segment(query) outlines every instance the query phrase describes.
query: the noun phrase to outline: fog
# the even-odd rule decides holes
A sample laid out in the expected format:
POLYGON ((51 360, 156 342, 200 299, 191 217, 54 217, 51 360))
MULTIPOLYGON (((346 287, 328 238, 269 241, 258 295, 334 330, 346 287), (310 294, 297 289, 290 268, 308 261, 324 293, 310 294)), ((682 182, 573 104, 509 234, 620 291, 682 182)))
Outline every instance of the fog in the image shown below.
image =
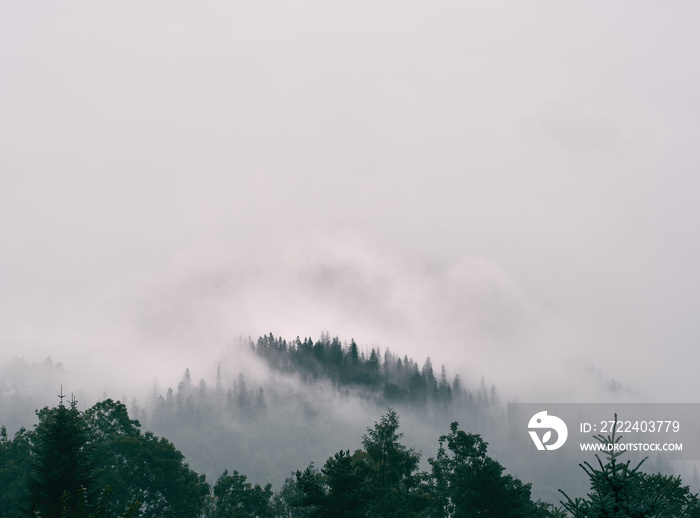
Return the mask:
POLYGON ((698 98, 696 3, 606 2, 378 2, 125 2, 109 5, 79 2, 0 5, 0 358, 62 361, 80 390, 145 391, 156 375, 163 385, 174 384, 186 366, 208 377, 236 338, 272 332, 285 337, 331 335, 422 359, 428 356, 474 383, 482 376, 518 400, 597 400, 611 376, 646 401, 695 401, 699 303, 697 174, 698 98))

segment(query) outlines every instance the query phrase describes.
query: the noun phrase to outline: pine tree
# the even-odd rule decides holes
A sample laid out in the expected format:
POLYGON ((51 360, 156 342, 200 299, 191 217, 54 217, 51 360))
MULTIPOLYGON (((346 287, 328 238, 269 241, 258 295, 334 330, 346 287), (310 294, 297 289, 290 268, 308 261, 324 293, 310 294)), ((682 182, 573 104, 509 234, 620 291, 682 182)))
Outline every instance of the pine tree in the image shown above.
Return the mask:
POLYGON ((367 473, 367 466, 360 460, 364 453, 359 451, 351 456, 349 450, 337 453, 328 459, 321 471, 328 489, 324 499, 324 505, 320 510, 322 514, 344 518, 365 518, 371 493, 367 473))
POLYGON ((38 511, 43 518, 62 518, 65 509, 77 509, 84 500, 85 490, 89 496, 94 474, 94 470, 89 460, 90 456, 88 449, 88 432, 81 414, 77 408, 77 401, 72 397, 68 408, 62 402, 65 396, 61 393, 58 407, 51 409, 45 407, 37 413, 40 422, 36 425, 32 447, 32 472, 29 481, 30 504, 32 511, 38 511))
POLYGON ((442 404, 446 405, 452 402, 452 390, 449 383, 447 379, 447 375, 444 363, 441 367, 441 371, 440 380, 438 386, 438 398, 442 404))
POLYGON ((364 459, 369 470, 369 481, 373 491, 369 513, 367 516, 384 518, 417 516, 413 513, 425 505, 417 488, 419 480, 415 473, 419 466, 420 454, 411 448, 408 448, 399 442, 404 434, 398 432, 399 422, 397 413, 390 408, 373 427, 368 429, 362 440, 363 447, 366 452, 364 459))
POLYGON ((415 473, 418 468, 420 454, 399 442, 402 436, 398 431, 398 415, 390 409, 373 428, 368 428, 362 442, 365 450, 358 450, 351 455, 349 450, 341 451, 328 459, 321 471, 310 465, 303 471, 297 471, 294 479, 287 479, 284 498, 294 512, 285 516, 301 516, 315 518, 411 518, 421 516, 427 505, 427 495, 420 486, 421 478, 415 473))
POLYGON ((377 383, 379 376, 380 365, 379 360, 379 356, 376 350, 372 348, 367 364, 368 376, 368 380, 371 385, 377 383))
POLYGON ((691 478, 691 485, 692 489, 697 491, 700 487, 700 472, 699 474, 697 465, 693 465, 692 473, 691 478))
POLYGON ((357 345, 353 338, 351 341, 349 349, 349 356, 350 362, 352 367, 356 367, 358 365, 359 359, 359 353, 357 345))
POLYGON ((687 486, 682 486, 680 477, 665 476, 661 474, 647 475, 640 468, 647 459, 643 459, 633 467, 630 460, 623 462, 618 458, 625 453, 624 449, 616 448, 622 437, 616 436, 617 414, 615 414, 615 424, 611 435, 605 436, 598 434, 595 438, 605 446, 607 460, 604 464, 600 457, 596 455, 597 467, 586 461, 580 465, 590 479, 591 490, 586 499, 578 498, 572 500, 567 494, 560 490, 567 500, 560 503, 572 518, 665 518, 696 517, 700 516, 700 502, 687 486))
POLYGON ((421 370, 421 375, 424 380, 425 385, 427 390, 430 395, 433 395, 437 388, 437 383, 435 378, 431 360, 430 357, 427 357, 421 370))

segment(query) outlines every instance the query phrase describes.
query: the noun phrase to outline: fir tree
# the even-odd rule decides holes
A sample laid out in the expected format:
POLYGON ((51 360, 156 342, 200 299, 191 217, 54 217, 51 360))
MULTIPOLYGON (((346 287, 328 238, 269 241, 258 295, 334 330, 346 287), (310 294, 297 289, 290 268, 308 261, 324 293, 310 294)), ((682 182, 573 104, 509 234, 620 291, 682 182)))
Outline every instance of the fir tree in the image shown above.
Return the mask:
POLYGON ((77 401, 72 397, 68 408, 62 402, 65 396, 61 393, 58 407, 51 409, 45 407, 37 413, 39 421, 35 428, 32 446, 32 471, 28 485, 32 512, 39 512, 43 518, 62 518, 65 509, 77 509, 84 501, 86 489, 89 494, 95 471, 89 460, 90 456, 88 449, 88 432, 81 414, 77 408, 77 401))
POLYGON ((586 461, 580 465, 590 479, 590 492, 586 499, 579 498, 573 499, 561 491, 567 500, 561 503, 571 518, 667 518, 696 517, 700 516, 700 504, 697 495, 692 494, 687 486, 682 486, 680 477, 665 476, 661 474, 647 475, 640 469, 646 458, 632 467, 630 459, 623 463, 619 457, 625 453, 624 449, 616 448, 622 437, 615 434, 617 426, 617 414, 615 414, 615 422, 611 436, 596 435, 595 439, 605 445, 607 462, 603 462, 596 454, 597 467, 586 461))

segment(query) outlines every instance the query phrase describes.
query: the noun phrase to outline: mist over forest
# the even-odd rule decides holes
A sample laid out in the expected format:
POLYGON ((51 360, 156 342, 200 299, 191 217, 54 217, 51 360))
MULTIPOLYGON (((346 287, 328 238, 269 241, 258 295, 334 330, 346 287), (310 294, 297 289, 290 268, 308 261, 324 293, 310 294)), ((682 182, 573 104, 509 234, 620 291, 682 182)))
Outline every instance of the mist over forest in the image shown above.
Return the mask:
MULTIPOLYGON (((506 406, 513 396, 503 393, 485 378, 465 379, 457 372, 450 372, 445 365, 433 365, 430 356, 420 361, 376 346, 360 347, 353 338, 348 342, 324 333, 316 340, 309 337, 289 340, 269 334, 256 339, 237 339, 224 358, 201 374, 186 367, 175 384, 166 385, 155 376, 147 392, 114 394, 79 389, 74 393, 84 408, 106 398, 124 401, 131 418, 139 420, 144 428, 172 440, 185 455, 191 467, 211 480, 232 466, 258 484, 270 483, 279 488, 293 470, 312 461, 318 463, 343 448, 356 448, 365 429, 389 408, 398 412, 407 442, 422 454, 422 467, 427 469, 427 459, 435 453, 436 441, 456 420, 470 433, 479 434, 489 442, 492 455, 521 470, 533 482, 535 495, 556 501, 558 488, 583 493, 586 488, 583 475, 567 466, 564 474, 533 472, 508 460, 506 406)), ((17 357, 2 365, 2 402, 0 420, 11 432, 35 424, 34 409, 56 403, 56 387, 68 388, 77 381, 62 364, 48 359, 31 365, 17 357)), ((587 381, 614 402, 634 399, 635 393, 590 367, 581 369, 587 381)), ((675 469, 667 462, 660 464, 669 475, 675 469)))
POLYGON ((665 4, 635 0, 573 2, 300 0, 163 2, 126 0, 117 2, 0 2, 0 518, 249 517, 461 517, 472 511, 508 518, 631 516, 670 518, 699 516, 697 462, 653 455, 638 468, 615 456, 575 456, 547 466, 514 454, 506 436, 509 404, 694 404, 698 402, 700 275, 699 83, 700 3, 688 0, 665 4))

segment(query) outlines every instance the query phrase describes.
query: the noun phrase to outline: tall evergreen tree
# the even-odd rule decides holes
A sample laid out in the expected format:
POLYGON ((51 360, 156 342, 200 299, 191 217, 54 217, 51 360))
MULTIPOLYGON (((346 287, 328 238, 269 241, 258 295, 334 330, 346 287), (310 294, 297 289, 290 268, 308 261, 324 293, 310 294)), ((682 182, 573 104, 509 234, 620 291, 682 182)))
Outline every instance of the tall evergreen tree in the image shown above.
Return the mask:
POLYGON ((82 415, 77 408, 77 401, 72 397, 68 408, 62 403, 65 396, 61 393, 59 405, 52 409, 45 407, 37 412, 40 422, 36 425, 32 445, 32 470, 28 486, 31 511, 40 513, 43 518, 62 518, 65 509, 73 511, 79 508, 86 499, 81 497, 87 490, 87 501, 91 502, 94 468, 90 460, 90 453, 88 447, 88 432, 82 415))
POLYGON ((357 367, 359 360, 359 352, 358 347, 353 338, 351 341, 349 348, 349 357, 350 363, 352 367, 357 367))
POLYGON ((367 465, 361 459, 367 454, 358 450, 353 455, 348 450, 337 453, 328 459, 320 472, 311 464, 303 471, 297 471, 293 481, 288 479, 284 493, 290 496, 294 516, 305 516, 316 518, 336 517, 341 518, 366 518, 374 491, 370 486, 367 465))
POLYGON ((594 437, 604 445, 614 445, 607 450, 605 464, 597 454, 595 466, 585 461, 581 466, 589 477, 591 490, 587 498, 572 499, 562 491, 567 500, 561 503, 572 518, 700 518, 700 499, 686 486, 682 486, 680 478, 661 474, 647 475, 640 469, 646 458, 633 466, 630 460, 623 462, 619 458, 626 452, 621 448, 615 448, 622 437, 616 434, 617 415, 616 415, 612 435, 604 436, 600 434, 594 437))
POLYGON ((424 502, 418 489, 419 479, 416 475, 420 458, 420 454, 400 443, 403 434, 398 432, 399 422, 397 413, 390 408, 387 413, 363 436, 362 444, 366 452, 365 461, 368 466, 370 484, 373 489, 370 511, 367 516, 384 518, 417 516, 417 512, 424 507, 424 502))

